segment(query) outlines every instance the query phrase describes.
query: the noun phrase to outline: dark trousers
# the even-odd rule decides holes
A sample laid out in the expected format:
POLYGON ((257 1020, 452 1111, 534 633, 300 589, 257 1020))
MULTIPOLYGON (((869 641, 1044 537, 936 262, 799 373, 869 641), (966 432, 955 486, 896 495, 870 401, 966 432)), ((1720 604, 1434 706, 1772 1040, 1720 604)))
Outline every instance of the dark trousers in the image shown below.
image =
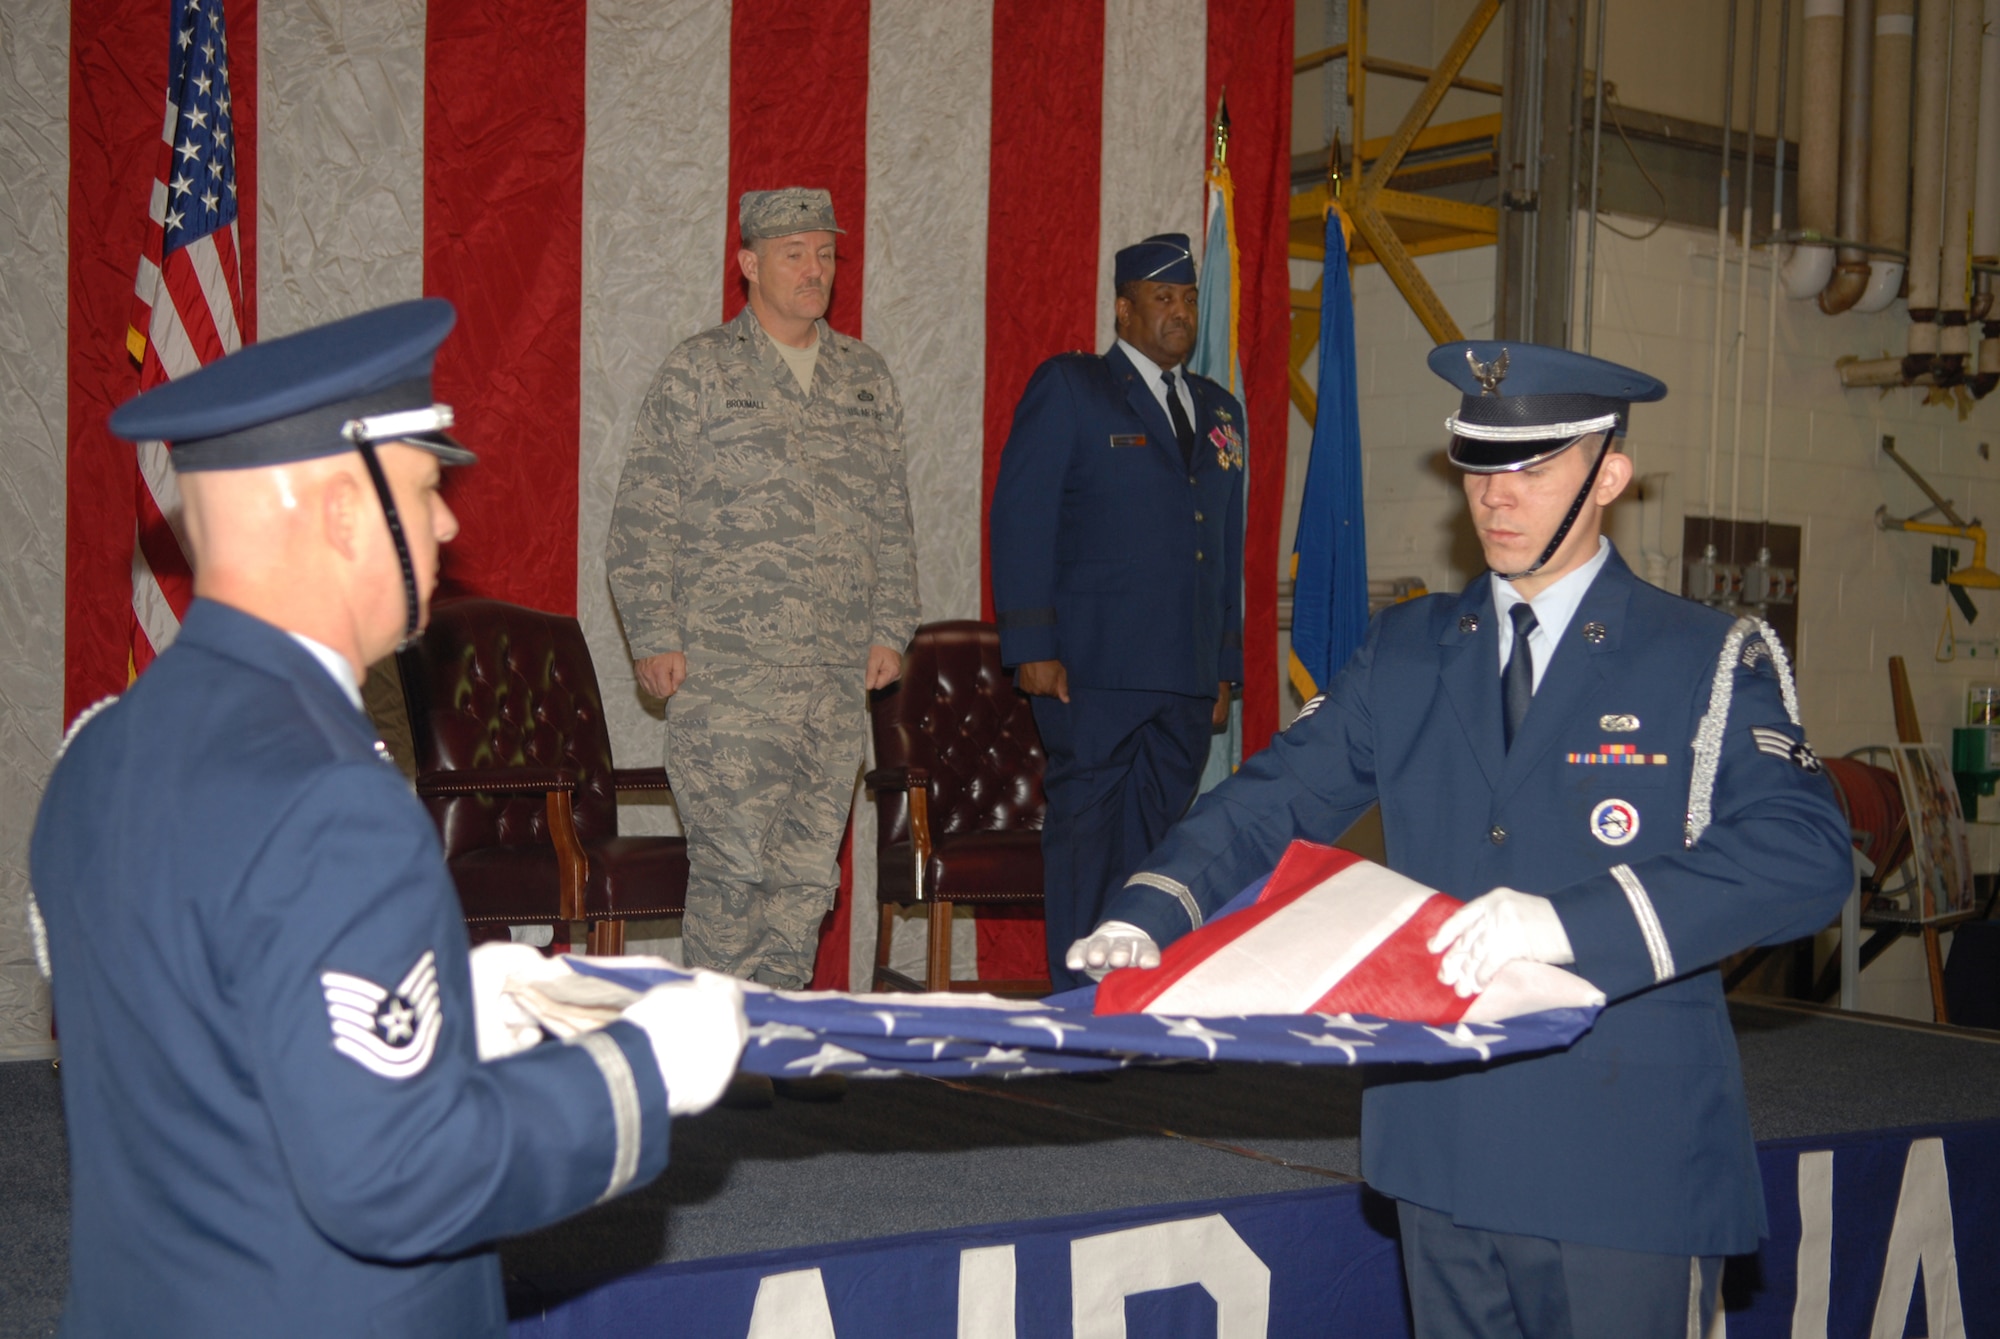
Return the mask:
POLYGON ((1108 896, 1119 887, 1193 801, 1211 743, 1213 699, 1164 692, 1071 688, 1067 705, 1054 697, 1034 697, 1033 707, 1047 759, 1044 781, 1047 803, 1043 834, 1046 934, 1053 986, 1059 990, 1090 984, 1087 976, 1068 971, 1063 960, 1070 943, 1094 929, 1108 896))
POLYGON ((1633 1252, 1459 1226, 1446 1214, 1398 1201, 1404 1267, 1417 1339, 1703 1339, 1716 1305, 1723 1258, 1633 1252))

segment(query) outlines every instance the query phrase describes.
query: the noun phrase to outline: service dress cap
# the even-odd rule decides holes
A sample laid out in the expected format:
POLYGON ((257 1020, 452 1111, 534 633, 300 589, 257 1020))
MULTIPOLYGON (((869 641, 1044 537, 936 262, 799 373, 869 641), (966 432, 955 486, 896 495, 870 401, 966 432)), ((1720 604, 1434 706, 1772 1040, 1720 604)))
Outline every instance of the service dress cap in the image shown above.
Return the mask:
POLYGON ((430 451, 446 464, 471 464, 477 458, 444 432, 454 422, 451 407, 433 402, 431 376, 436 350, 456 322, 455 310, 446 299, 427 298, 386 306, 277 339, 255 343, 183 377, 165 383, 121 405, 110 417, 111 432, 127 441, 167 441, 176 472, 231 470, 286 464, 337 455, 365 443, 402 442, 430 451))
POLYGON ((1554 456, 1587 434, 1603 431, 1623 437, 1631 403, 1663 399, 1667 388, 1658 378, 1614 363, 1564 349, 1526 343, 1482 340, 1442 344, 1430 351, 1429 368, 1464 393, 1459 410, 1445 421, 1451 436, 1449 459, 1459 468, 1476 474, 1515 471, 1554 456))
POLYGON ((1118 251, 1115 256, 1114 285, 1121 286, 1129 282, 1146 281, 1175 284, 1196 284, 1197 278, 1188 235, 1179 233, 1157 234, 1118 251))
POLYGON ((808 231, 845 232, 836 225, 830 192, 823 189, 789 187, 780 189, 744 192, 739 201, 739 227, 741 238, 746 241, 781 237, 808 231))

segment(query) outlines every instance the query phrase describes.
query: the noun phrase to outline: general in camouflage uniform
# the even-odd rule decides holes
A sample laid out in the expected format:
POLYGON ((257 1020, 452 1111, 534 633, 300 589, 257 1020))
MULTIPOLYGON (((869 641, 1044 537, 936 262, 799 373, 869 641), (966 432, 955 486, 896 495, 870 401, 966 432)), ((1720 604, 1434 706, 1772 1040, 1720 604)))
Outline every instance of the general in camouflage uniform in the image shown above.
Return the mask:
POLYGON ((834 900, 838 848, 863 747, 864 690, 892 682, 919 619, 899 399, 884 360, 868 346, 831 330, 823 317, 833 278, 833 212, 826 191, 746 192, 742 202, 743 265, 751 301, 735 319, 686 340, 665 359, 643 403, 618 489, 607 553, 609 579, 642 684, 669 701, 665 756, 689 842, 691 876, 683 934, 688 962, 780 986, 803 986, 811 977, 819 924, 834 900))

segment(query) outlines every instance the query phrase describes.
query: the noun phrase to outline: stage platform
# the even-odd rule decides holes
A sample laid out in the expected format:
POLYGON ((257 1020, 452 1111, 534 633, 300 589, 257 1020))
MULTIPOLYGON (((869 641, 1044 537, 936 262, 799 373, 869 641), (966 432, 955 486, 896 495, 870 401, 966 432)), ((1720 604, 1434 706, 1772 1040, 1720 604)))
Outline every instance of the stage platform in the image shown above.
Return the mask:
MULTIPOLYGON (((1214 1334, 1218 1308, 1256 1311, 1237 1273, 1197 1288, 1172 1272, 1232 1258, 1269 1275, 1266 1334, 1395 1333, 1401 1289, 1382 1206, 1356 1184, 1359 1076, 1343 1069, 1226 1066, 1125 1071, 1101 1080, 857 1081, 839 1104, 782 1101, 767 1111, 718 1110, 677 1123, 671 1169, 648 1188, 503 1249, 516 1334, 787 1335, 1065 1335, 1090 1283, 1078 1276, 1099 1241, 1138 1247, 1158 1276, 1121 1303, 1132 1334, 1214 1334), (1300 1318, 1333 1309, 1344 1318, 1317 1330, 1300 1318), (1323 1259, 1288 1243, 1319 1239, 1323 1259)), ((2000 1036, 1749 1001, 1733 1008, 1776 1233, 1812 1236, 1816 1201, 1799 1196, 1824 1149, 1851 1150, 1826 1159, 1826 1199, 1838 1229, 1828 1249, 1834 1317, 1880 1292, 1850 1263, 1846 1229, 1875 1191, 1849 1180, 1850 1167, 1886 1184, 1887 1205, 1859 1242, 1877 1280, 1912 1146, 1936 1134, 1948 1159, 1968 1335, 2000 1333, 2000 1318, 1985 1301, 2000 1253, 2000 1036), (1975 1163, 1993 1173, 1978 1194, 1960 1183, 1975 1163)), ((0 1152, 10 1207, 0 1233, 0 1334, 48 1334, 60 1304, 64 1220, 59 1107, 47 1063, 0 1065, 0 1111, 11 1133, 0 1152)), ((1768 1257, 1736 1271, 1734 1333, 1757 1333, 1781 1283, 1790 1319, 1793 1261, 1777 1272, 1768 1257)))

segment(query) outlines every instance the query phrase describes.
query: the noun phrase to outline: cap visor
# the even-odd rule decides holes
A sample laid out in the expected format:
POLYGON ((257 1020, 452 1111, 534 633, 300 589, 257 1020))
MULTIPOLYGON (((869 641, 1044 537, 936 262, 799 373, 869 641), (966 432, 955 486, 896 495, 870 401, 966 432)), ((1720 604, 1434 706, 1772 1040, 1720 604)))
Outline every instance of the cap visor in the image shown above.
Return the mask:
POLYGON ((1553 458, 1583 439, 1587 434, 1534 441, 1493 441, 1471 438, 1454 434, 1449 441, 1448 458, 1453 465, 1467 473, 1488 474, 1520 470, 1553 458))
POLYGON ((391 439, 428 451, 437 457, 443 464, 457 466, 477 463, 477 456, 443 431, 430 431, 391 439))

